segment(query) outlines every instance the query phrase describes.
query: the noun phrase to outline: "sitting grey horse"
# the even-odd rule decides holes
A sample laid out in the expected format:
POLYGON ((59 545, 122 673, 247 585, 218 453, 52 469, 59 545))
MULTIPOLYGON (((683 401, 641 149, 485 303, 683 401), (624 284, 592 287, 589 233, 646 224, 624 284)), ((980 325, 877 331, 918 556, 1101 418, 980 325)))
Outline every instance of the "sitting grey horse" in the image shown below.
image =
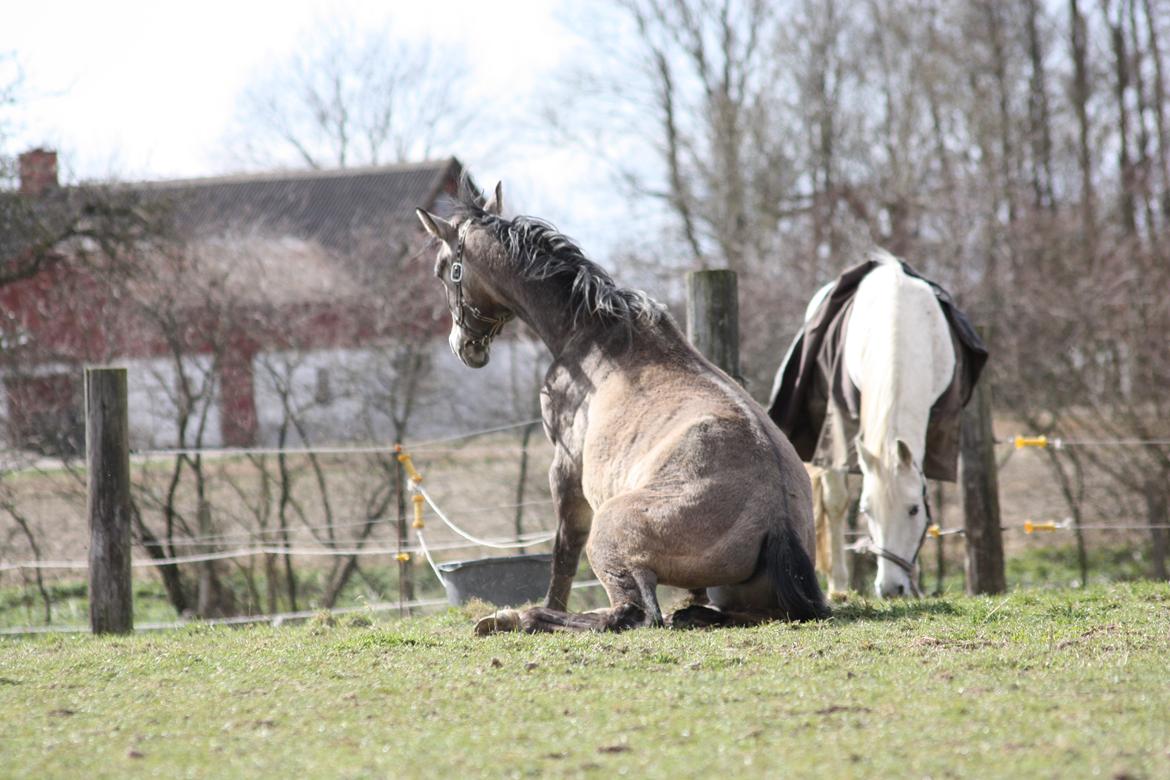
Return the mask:
POLYGON ((514 316, 528 323, 554 355, 540 398, 545 432, 556 449, 549 476, 558 522, 547 606, 497 612, 476 624, 480 635, 496 631, 615 630, 664 624, 655 589, 660 583, 690 590, 693 603, 670 616, 672 626, 747 624, 775 618, 803 620, 827 617, 828 610, 809 556, 814 541, 810 481, 792 446, 750 395, 690 346, 666 310, 642 293, 621 288, 570 241, 545 222, 528 217, 502 218, 500 185, 487 203, 465 187, 450 221, 418 209, 417 214, 426 230, 441 242, 434 270, 445 290, 453 322, 449 343, 462 362, 473 369, 487 365, 492 340, 514 316), (571 583, 584 547, 593 571, 607 591, 611 607, 583 614, 567 612, 571 583))

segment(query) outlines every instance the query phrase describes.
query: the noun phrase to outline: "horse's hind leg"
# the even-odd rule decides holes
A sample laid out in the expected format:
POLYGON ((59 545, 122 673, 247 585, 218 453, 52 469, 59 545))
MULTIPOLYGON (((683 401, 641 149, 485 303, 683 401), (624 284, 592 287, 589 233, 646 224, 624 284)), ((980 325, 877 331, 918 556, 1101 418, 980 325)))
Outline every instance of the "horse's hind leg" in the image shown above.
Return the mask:
POLYGON ((720 627, 744 627, 757 625, 763 622, 776 619, 776 615, 769 612, 757 612, 733 610, 726 610, 710 606, 691 604, 672 613, 666 622, 671 629, 696 629, 720 627))

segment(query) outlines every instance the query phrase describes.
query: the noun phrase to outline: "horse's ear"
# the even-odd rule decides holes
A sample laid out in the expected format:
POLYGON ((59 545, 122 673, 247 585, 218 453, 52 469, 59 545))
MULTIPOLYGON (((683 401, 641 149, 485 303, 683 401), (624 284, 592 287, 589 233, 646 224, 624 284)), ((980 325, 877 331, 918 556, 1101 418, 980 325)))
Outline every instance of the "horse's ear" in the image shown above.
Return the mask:
POLYGON ((913 455, 908 444, 902 439, 896 439, 896 449, 899 463, 903 468, 908 469, 913 466, 913 455))
POLYGON ((855 446, 858 456, 859 464, 863 471, 872 472, 876 470, 879 466, 879 460, 877 456, 869 452, 863 444, 860 435, 855 441, 855 446))
POLYGON ((484 206, 484 210, 497 216, 501 214, 503 210, 502 182, 497 182, 493 193, 484 206))
POLYGON ((430 235, 452 246, 457 238, 457 229, 452 223, 436 215, 430 213, 420 208, 416 208, 416 214, 423 226, 430 235))

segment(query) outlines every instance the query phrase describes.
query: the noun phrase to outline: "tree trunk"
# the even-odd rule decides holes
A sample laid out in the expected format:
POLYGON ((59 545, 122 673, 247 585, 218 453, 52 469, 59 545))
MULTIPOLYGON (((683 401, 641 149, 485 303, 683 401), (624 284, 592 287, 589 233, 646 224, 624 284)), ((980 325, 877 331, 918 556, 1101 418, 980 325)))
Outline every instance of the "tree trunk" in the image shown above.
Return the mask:
POLYGON ((1047 81, 1044 63, 1044 55, 1038 29, 1039 8, 1037 0, 1026 0, 1028 49, 1031 68, 1029 83, 1029 114, 1032 151, 1032 178, 1036 209, 1052 209, 1054 205, 1053 187, 1051 119, 1047 93, 1047 81))
POLYGON ((1081 178, 1081 211, 1084 257, 1087 271, 1095 265, 1096 243, 1095 195, 1092 171, 1091 142, 1091 131, 1087 107, 1090 93, 1088 77, 1087 32, 1084 18, 1080 12, 1077 0, 1070 0, 1070 39, 1074 69, 1072 102, 1077 118, 1079 132, 1078 161, 1081 178))
POLYGON ((1018 214, 1014 178, 1012 170, 1015 153, 1012 135, 1012 114, 1010 102, 1010 88, 1008 83, 1006 55, 998 0, 985 0, 984 7, 992 53, 992 68, 996 84, 999 121, 1000 166, 1001 188, 1003 200, 1007 208, 1008 226, 1008 248, 1014 264, 1014 237, 1010 228, 1014 227, 1018 214))
POLYGON ((1138 23, 1136 9, 1138 0, 1126 0, 1127 3, 1134 88, 1136 103, 1136 159, 1134 163, 1135 194, 1140 200, 1145 219, 1145 226, 1148 238, 1148 245, 1156 251, 1159 243, 1158 229, 1154 205, 1151 199, 1150 176, 1151 169, 1150 148, 1150 135, 1146 117, 1148 110, 1147 93, 1143 68, 1143 56, 1138 29, 1138 23))
POLYGON ((1151 0, 1143 0, 1143 7, 1148 29, 1148 44, 1154 71, 1154 94, 1151 102, 1154 109, 1159 165, 1161 173, 1161 211, 1165 224, 1170 222, 1170 135, 1167 128, 1166 115, 1166 102, 1168 98, 1165 83, 1165 73, 1161 57, 1161 50, 1157 27, 1157 18, 1151 7, 1151 0))
MULTIPOLYGON (((169 601, 178 615, 183 615, 190 608, 190 598, 178 564, 161 564, 156 567, 162 581, 169 601)), ((143 521, 136 505, 132 505, 132 513, 141 544, 150 557, 157 560, 167 558, 168 554, 161 540, 153 534, 143 521)))
POLYGON ((1118 163, 1121 185, 1119 204, 1121 222, 1126 234, 1133 237, 1136 233, 1135 184, 1133 167, 1130 150, 1130 120, 1126 97, 1129 87, 1129 67, 1124 32, 1124 15, 1120 11, 1116 20, 1109 17, 1109 3, 1105 3, 1106 22, 1110 30, 1111 45, 1114 58, 1115 84, 1115 94, 1118 110, 1118 134, 1119 138, 1118 163))
MULTIPOLYGON (((524 502, 526 491, 527 476, 529 459, 529 447, 531 436, 540 423, 532 423, 524 427, 521 444, 521 458, 515 498, 514 534, 518 542, 523 534, 524 502)), ((517 550, 522 555, 525 551, 525 547, 521 547, 517 550)))
POLYGON ((397 528, 397 542, 400 555, 398 559, 399 593, 400 614, 408 614, 404 604, 415 599, 412 564, 408 556, 402 556, 401 551, 408 543, 408 527, 406 499, 406 481, 404 468, 401 462, 395 461, 395 481, 397 512, 398 519, 397 528))
POLYGON ((1168 516, 1167 487, 1164 481, 1154 480, 1146 484, 1145 496, 1147 515, 1151 538, 1151 573, 1154 579, 1165 582, 1169 577, 1167 565, 1167 556, 1170 545, 1170 529, 1164 528, 1170 521, 1170 516, 1168 516))

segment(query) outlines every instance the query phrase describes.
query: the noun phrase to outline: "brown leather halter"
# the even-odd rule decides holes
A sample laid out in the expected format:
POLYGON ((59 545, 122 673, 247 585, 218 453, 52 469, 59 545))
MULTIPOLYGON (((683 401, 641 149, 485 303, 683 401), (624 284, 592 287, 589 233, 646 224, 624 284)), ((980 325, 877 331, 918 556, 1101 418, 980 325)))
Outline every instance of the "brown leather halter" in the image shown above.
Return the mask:
POLYGON ((471 334, 472 338, 467 340, 468 344, 486 349, 506 324, 514 318, 514 313, 506 309, 499 317, 491 317, 486 315, 473 305, 465 301, 463 291, 464 265, 463 258, 466 235, 466 230, 459 232, 456 254, 449 272, 449 278, 455 289, 456 301, 455 307, 449 306, 452 310, 455 323, 465 333, 471 334), (468 315, 475 320, 486 325, 486 329, 470 326, 468 315))

